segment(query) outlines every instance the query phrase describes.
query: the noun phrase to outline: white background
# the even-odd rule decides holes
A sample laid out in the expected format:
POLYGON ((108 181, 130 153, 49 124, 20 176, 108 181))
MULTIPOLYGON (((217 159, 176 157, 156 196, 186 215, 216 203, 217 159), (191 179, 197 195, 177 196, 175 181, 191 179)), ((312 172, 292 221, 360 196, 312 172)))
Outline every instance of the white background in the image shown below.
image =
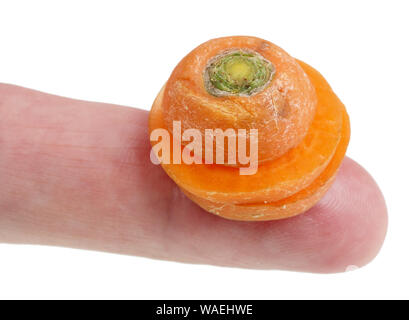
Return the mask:
POLYGON ((352 138, 348 154, 367 168, 382 188, 389 208, 390 223, 386 242, 379 256, 369 265, 355 272, 333 275, 318 275, 277 271, 257 271, 182 264, 102 253, 67 249, 30 246, 0 245, 0 298, 240 298, 244 299, 303 298, 409 298, 409 259, 408 255, 409 231, 408 193, 409 81, 408 1, 219 1, 0 1, 0 82, 11 83, 74 98, 127 105, 149 110, 153 99, 178 61, 194 47, 211 38, 230 35, 251 35, 264 38, 282 47, 293 56, 302 59, 318 69, 327 79, 346 105, 352 121, 352 138))

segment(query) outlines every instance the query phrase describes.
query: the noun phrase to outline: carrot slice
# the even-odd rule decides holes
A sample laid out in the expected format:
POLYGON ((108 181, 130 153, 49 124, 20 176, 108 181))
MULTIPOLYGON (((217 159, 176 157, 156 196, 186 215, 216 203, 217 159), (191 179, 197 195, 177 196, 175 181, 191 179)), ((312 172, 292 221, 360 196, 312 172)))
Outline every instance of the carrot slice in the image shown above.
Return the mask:
MULTIPOLYGON (((295 59, 279 47, 268 41, 254 37, 236 36, 213 39, 200 45, 181 60, 172 73, 166 85, 161 106, 163 113, 164 128, 172 131, 173 121, 181 121, 182 130, 193 128, 200 130, 203 135, 205 129, 219 128, 223 130, 230 128, 250 129, 255 127, 258 131, 258 159, 261 163, 279 158, 292 148, 298 145, 305 136, 307 132, 315 113, 316 103, 315 91, 307 76, 295 59), (240 78, 250 86, 254 85, 251 80, 266 80, 252 77, 251 67, 258 69, 253 74, 267 74, 271 75, 265 84, 258 87, 259 91, 248 95, 244 92, 235 94, 217 95, 212 94, 213 90, 208 81, 215 68, 218 80, 230 80, 240 78), (249 54, 253 56, 245 63, 239 63, 247 60, 242 57, 249 54), (217 69, 218 62, 227 68, 221 70, 217 69), (255 59, 259 63, 258 67, 250 66, 255 59), (242 56, 235 60, 231 57, 237 55, 242 56), (231 70, 236 70, 235 75, 229 74, 231 70), (262 65, 266 61, 270 66, 262 65), (227 74, 232 76, 224 79, 227 74), (221 63, 227 60, 226 64, 221 63)), ((226 82, 215 84, 225 88, 226 82)))

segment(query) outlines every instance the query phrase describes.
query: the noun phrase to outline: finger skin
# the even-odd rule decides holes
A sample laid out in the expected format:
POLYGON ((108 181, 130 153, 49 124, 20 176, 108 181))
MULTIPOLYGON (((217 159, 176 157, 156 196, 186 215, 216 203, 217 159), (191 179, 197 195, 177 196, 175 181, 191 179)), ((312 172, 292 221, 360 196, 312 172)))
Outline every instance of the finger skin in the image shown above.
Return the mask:
POLYGON ((314 272, 341 272, 351 265, 362 267, 376 256, 384 240, 387 226, 387 212, 383 197, 376 183, 364 169, 350 159, 345 159, 334 184, 328 193, 316 206, 300 216, 279 221, 261 222, 240 222, 226 220, 205 212, 185 197, 159 166, 152 164, 149 156, 148 115, 146 111, 113 105, 73 100, 1 83, 0 88, 0 242, 53 245, 104 251, 184 262, 261 269, 279 269, 314 272))

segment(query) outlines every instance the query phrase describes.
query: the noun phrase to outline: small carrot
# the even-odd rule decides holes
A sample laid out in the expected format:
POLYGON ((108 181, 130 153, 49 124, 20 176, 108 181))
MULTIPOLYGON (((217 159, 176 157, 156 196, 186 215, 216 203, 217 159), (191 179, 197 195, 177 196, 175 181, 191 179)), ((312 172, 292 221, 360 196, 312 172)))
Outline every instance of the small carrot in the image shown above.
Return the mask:
MULTIPOLYGON (((349 121, 345 108, 321 75, 310 66, 293 58, 279 47, 267 41, 253 37, 226 37, 208 41, 190 52, 176 67, 155 101, 150 114, 150 132, 162 127, 171 133, 175 122, 180 123, 182 132, 194 128, 206 137, 206 130, 257 130, 258 143, 257 158, 258 168, 256 173, 251 175, 240 175, 241 163, 232 166, 228 163, 199 164, 195 163, 162 163, 163 168, 189 198, 208 211, 223 217, 236 220, 269 220, 290 217, 305 211, 316 203, 327 191, 345 154, 349 139, 349 121)), ((190 148, 188 141, 181 141, 182 149, 190 148)), ((200 156, 204 157, 207 151, 203 143, 200 156)), ((228 148, 224 148, 225 158, 229 157, 228 148)), ((173 159, 173 151, 171 147, 169 158, 173 159)), ((246 135, 246 144, 250 143, 250 137, 246 135)), ((213 148, 213 156, 216 157, 217 148, 213 148)))

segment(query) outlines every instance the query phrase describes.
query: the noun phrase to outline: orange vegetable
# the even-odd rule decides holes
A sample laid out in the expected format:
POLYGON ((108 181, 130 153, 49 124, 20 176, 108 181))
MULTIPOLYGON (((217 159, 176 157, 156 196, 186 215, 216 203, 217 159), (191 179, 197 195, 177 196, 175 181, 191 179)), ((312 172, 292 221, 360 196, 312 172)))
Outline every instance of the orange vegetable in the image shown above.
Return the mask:
MULTIPOLYGON (((195 128, 204 134, 205 129, 258 129, 258 169, 254 175, 240 175, 240 165, 221 164, 190 164, 163 163, 162 167, 179 186, 187 196, 207 211, 233 220, 271 220, 293 216, 309 209, 323 196, 330 186, 345 154, 349 139, 349 120, 345 108, 322 76, 310 66, 293 58, 280 48, 262 39, 251 37, 228 37, 208 41, 195 49, 180 62, 154 102, 150 115, 150 132, 162 127, 172 133, 173 121, 180 121, 182 130, 195 128)), ((170 158, 173 159, 173 151, 170 147, 170 158)))

